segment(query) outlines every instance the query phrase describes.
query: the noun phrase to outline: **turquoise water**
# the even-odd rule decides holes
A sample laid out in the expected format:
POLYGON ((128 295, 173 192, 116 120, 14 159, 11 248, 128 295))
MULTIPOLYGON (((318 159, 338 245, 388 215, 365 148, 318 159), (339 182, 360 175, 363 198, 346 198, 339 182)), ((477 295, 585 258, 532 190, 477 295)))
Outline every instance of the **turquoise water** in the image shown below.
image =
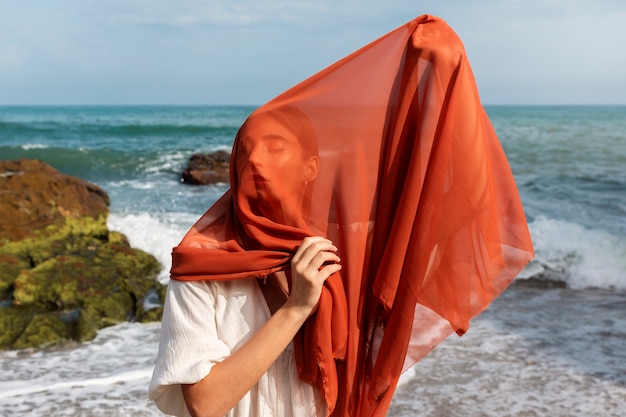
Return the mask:
MULTIPOLYGON (((514 285, 485 312, 476 318, 466 336, 447 340, 406 374, 391 406, 389 416, 406 417, 418 415, 441 416, 622 416, 626 405, 626 249, 626 107, 487 106, 488 113, 504 147, 521 194, 537 257, 518 278, 519 282, 558 280, 567 288, 550 289, 514 285)), ((112 199, 109 227, 127 234, 131 244, 154 254, 164 266, 159 279, 167 282, 171 250, 194 221, 226 190, 227 184, 197 187, 180 184, 180 174, 192 153, 230 148, 236 131, 254 107, 212 106, 184 107, 109 107, 0 107, 0 159, 33 158, 44 160, 63 172, 80 177, 104 187, 112 199)), ((162 415, 147 400, 147 389, 157 349, 159 326, 127 323, 102 330, 95 341, 77 347, 29 352, 0 352, 0 416, 34 415, 43 416, 155 416, 162 415)))
POLYGON ((592 228, 597 228, 626 235, 626 106, 497 106, 486 108, 507 154, 520 189, 527 214, 531 217, 542 216, 569 221, 592 228))
POLYGON ((180 174, 190 155, 196 152, 206 152, 218 149, 230 149, 235 133, 253 108, 244 107, 8 107, 0 108, 0 159, 29 158, 41 159, 67 174, 74 175, 103 186, 111 196, 113 213, 169 213, 175 216, 184 212, 199 214, 223 191, 223 187, 213 190, 192 188, 180 184, 180 174))
MULTIPOLYGON (((626 289, 626 266, 624 262, 626 245, 626 106, 487 106, 487 111, 503 145, 516 179, 537 249, 537 259, 526 274, 565 281, 574 287, 594 287, 626 289)), ((136 221, 135 216, 163 223, 169 234, 179 235, 226 190, 226 186, 190 187, 179 183, 180 174, 191 153, 230 148, 237 129, 254 108, 249 106, 109 106, 91 107, 0 107, 0 159, 37 158, 46 161, 61 171, 101 185, 111 196, 113 222, 136 221)), ((162 262, 167 265, 169 250, 160 247, 149 248, 152 252, 164 252, 162 262)), ((133 231, 136 240, 150 240, 142 231, 133 231)))
POLYGON ((155 180, 154 174, 167 173, 167 166, 158 167, 163 158, 181 153, 188 154, 197 151, 205 151, 221 147, 230 148, 234 136, 239 126, 253 109, 249 107, 0 107, 0 153, 3 159, 22 157, 34 157, 42 159, 63 171, 93 181, 114 180, 133 178, 143 178, 149 181, 155 180))

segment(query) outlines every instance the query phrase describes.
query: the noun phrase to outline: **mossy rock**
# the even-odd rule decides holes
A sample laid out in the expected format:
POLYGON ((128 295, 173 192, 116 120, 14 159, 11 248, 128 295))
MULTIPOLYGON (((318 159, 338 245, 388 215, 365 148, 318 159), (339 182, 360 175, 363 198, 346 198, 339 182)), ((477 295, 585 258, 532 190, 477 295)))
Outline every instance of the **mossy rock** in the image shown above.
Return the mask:
POLYGON ((12 255, 0 253, 0 264, 3 268, 0 268, 0 299, 5 298, 1 295, 7 292, 14 285, 15 280, 22 270, 29 268, 28 264, 22 260, 12 255))
POLYGON ((158 306, 160 307, 154 307, 150 309, 145 311, 140 317, 139 315, 139 321, 143 323, 147 323, 151 322, 160 321, 162 320, 163 310, 163 306, 158 306))
POLYGON ((87 305, 81 309, 72 337, 75 341, 82 342, 92 340, 95 338, 99 329, 104 327, 101 322, 101 314, 94 305, 87 305))
POLYGON ((59 344, 69 339, 69 334, 67 325, 56 316, 47 314, 39 314, 34 316, 25 329, 13 345, 13 349, 24 349, 59 344))
MULTIPOLYGON (((142 312, 142 302, 152 288, 156 290, 160 285, 155 279, 161 267, 150 255, 136 249, 127 249, 121 250, 109 248, 103 244, 103 250, 92 259, 88 259, 75 256, 60 256, 46 261, 32 269, 23 271, 14 282, 13 298, 15 303, 21 305, 36 305, 56 309, 69 309, 79 307, 87 303, 100 304, 120 293, 125 295, 123 305, 132 305, 130 312, 138 308, 142 312)), ((114 311, 110 307, 102 311, 114 311)), ((115 312, 115 318, 121 315, 115 312)))
POLYGON ((160 317, 158 306, 153 312, 152 307, 162 305, 164 297, 153 301, 154 294, 163 294, 164 287, 155 279, 162 267, 152 255, 130 247, 127 237, 120 233, 108 231, 107 222, 109 197, 100 187, 61 173, 41 161, 32 160, 0 161, 0 190, 6 198, 0 200, 0 212, 4 221, 0 222, 0 349, 34 347, 62 343, 69 340, 83 341, 93 339, 100 328, 128 320, 137 321, 160 317))
POLYGON ((61 309, 80 307, 88 298, 105 297, 117 292, 127 292, 138 300, 143 299, 151 289, 162 287, 155 279, 162 267, 151 254, 129 247, 124 236, 118 233, 104 233, 94 222, 92 218, 85 221, 87 227, 81 230, 74 220, 70 226, 63 227, 58 233, 52 233, 50 241, 20 242, 0 247, 0 253, 4 252, 24 265, 24 259, 28 259, 35 265, 32 269, 22 270, 12 284, 15 288, 13 298, 17 304, 34 304, 61 309), (67 230, 73 230, 73 234, 67 230))
POLYGON ((0 246, 0 254, 12 256, 33 267, 51 258, 62 255, 73 255, 90 258, 94 255, 102 244, 109 241, 109 233, 105 217, 101 216, 97 218, 88 217, 78 218, 67 218, 62 225, 50 225, 33 233, 36 236, 13 242, 8 242, 0 246))
POLYGON ((60 256, 41 263, 34 268, 22 271, 15 281, 13 295, 14 303, 18 305, 32 305, 49 308, 55 310, 79 307, 84 298, 80 290, 83 285, 89 285, 92 271, 87 268, 83 259, 72 256, 60 256))
POLYGON ((0 307, 0 350, 11 348, 29 324, 33 316, 33 314, 25 309, 12 307, 0 307))
MULTIPOLYGON (((5 269, 0 277, 1 301, 9 299, 12 304, 8 307, 0 307, 0 314, 16 308, 28 309, 53 318, 43 327, 36 323, 31 325, 48 331, 36 331, 30 324, 19 326, 25 332, 16 340, 13 335, 0 343, 0 349, 61 343, 65 340, 86 341, 94 338, 98 329, 126 321, 160 319, 159 311, 147 313, 144 300, 157 294, 164 294, 164 286, 155 280, 162 267, 152 255, 129 246, 128 241, 124 235, 116 232, 109 232, 104 219, 86 218, 82 219, 70 219, 62 226, 49 226, 36 237, 0 245, 0 259, 7 260, 10 267, 5 269), (64 314, 69 311, 78 312, 69 318, 64 314), (56 325, 57 320, 63 323, 65 331, 56 325)), ((163 303, 164 297, 158 297, 157 303, 163 303)))
POLYGON ((106 192, 98 186, 75 177, 64 174, 42 161, 33 159, 9 160, 0 161, 0 193, 3 197, 0 201, 0 233, 0 242, 13 242, 38 235, 49 225, 57 226, 65 224, 68 218, 106 217, 109 212, 110 199, 106 192))

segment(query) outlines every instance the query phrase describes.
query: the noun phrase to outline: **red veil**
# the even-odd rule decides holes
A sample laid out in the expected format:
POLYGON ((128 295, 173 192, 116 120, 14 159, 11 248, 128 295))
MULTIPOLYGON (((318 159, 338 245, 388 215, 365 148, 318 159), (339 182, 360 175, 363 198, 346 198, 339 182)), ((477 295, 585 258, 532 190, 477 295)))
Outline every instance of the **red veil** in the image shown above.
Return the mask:
POLYGON ((307 79, 256 110, 236 135, 231 162, 231 189, 204 214, 173 251, 172 279, 181 280, 213 280, 260 277, 289 267, 290 259, 303 238, 310 235, 327 235, 339 248, 343 270, 328 279, 317 310, 309 319, 294 341, 301 379, 318 386, 333 416, 385 416, 400 374, 452 333, 464 334, 471 318, 481 312, 500 294, 534 255, 523 209, 503 150, 482 106, 462 42, 444 20, 424 14, 307 79), (305 178, 300 172, 277 177, 303 182, 299 190, 278 198, 262 194, 240 178, 250 155, 249 138, 267 135, 279 136, 278 131, 292 132, 299 139, 303 154, 317 156, 320 165, 315 175, 305 178))

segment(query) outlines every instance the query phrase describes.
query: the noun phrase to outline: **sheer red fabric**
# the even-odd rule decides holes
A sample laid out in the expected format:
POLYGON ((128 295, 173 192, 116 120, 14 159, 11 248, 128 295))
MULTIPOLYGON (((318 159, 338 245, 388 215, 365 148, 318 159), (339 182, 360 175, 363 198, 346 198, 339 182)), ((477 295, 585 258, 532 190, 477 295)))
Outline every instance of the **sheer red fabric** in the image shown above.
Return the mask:
POLYGON ((304 237, 312 235, 327 235, 339 248, 343 270, 328 279, 317 309, 295 339, 300 378, 319 387, 333 416, 385 416, 400 374, 425 355, 453 331, 461 335, 468 329, 470 319, 485 309, 500 294, 534 255, 521 202, 505 155, 482 105, 461 40, 443 20, 424 14, 307 79, 256 110, 238 131, 231 156, 231 189, 202 216, 173 251, 172 279, 181 280, 214 280, 261 277, 289 267, 290 259, 304 237))

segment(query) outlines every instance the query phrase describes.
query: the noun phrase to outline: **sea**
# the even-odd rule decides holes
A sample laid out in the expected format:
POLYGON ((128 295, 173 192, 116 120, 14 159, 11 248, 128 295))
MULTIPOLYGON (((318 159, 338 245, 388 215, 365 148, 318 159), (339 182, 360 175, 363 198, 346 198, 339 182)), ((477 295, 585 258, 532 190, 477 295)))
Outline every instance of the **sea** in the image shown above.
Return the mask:
MULTIPOLYGON (((509 160, 524 206, 537 256, 488 310, 475 318, 464 337, 452 335, 401 377, 388 416, 447 416, 626 416, 626 106, 485 106, 509 160)), ((192 153, 230 149, 235 133, 255 106, 49 106, 28 107, 0 106, 0 159, 37 158, 64 172, 104 187, 111 199, 109 228, 126 234, 131 244, 152 254, 164 265, 158 280, 167 283, 171 249, 201 214, 227 190, 227 185, 190 186, 180 182, 181 173, 192 153)), ((124 323, 101 330, 95 340, 78 345, 30 350, 0 352, 0 416, 161 416, 146 394, 158 346, 159 324, 124 323)))

